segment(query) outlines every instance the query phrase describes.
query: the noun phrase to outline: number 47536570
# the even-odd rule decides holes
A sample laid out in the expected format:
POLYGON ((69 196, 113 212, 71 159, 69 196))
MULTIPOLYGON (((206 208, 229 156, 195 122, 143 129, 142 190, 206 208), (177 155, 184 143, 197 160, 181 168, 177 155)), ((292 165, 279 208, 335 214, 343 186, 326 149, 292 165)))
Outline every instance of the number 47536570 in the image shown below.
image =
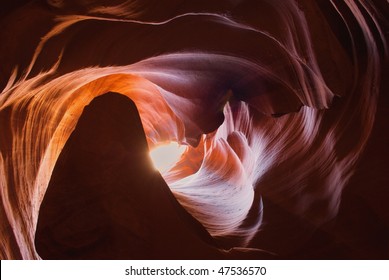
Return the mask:
POLYGON ((220 269, 218 271, 219 274, 224 275, 266 275, 266 267, 230 267, 226 266, 224 267, 220 267, 220 269))

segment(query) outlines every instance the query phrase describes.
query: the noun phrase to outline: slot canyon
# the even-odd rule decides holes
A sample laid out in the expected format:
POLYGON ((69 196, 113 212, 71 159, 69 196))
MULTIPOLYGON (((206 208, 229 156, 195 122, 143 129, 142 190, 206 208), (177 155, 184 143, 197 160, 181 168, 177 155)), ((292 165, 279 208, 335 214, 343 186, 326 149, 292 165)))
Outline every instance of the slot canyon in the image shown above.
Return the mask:
POLYGON ((19 0, 4 2, 0 15, 0 195, 0 259, 389 259, 389 95, 388 64, 389 2, 384 0, 144 0, 19 0))

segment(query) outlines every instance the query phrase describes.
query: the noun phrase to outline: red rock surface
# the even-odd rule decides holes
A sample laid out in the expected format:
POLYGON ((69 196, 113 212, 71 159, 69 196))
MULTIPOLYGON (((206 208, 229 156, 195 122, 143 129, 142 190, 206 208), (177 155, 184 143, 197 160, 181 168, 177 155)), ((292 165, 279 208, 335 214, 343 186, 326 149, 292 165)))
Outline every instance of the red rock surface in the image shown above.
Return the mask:
POLYGON ((0 35, 0 181, 2 203, 0 209, 0 258, 5 259, 37 259, 42 258, 89 259, 186 258, 207 259, 222 258, 387 259, 389 255, 388 176, 388 121, 387 44, 389 10, 387 1, 287 1, 253 0, 183 1, 179 0, 75 1, 10 1, 1 12, 0 35), (187 151, 172 169, 161 175, 151 167, 148 151, 169 140, 188 145, 187 151))

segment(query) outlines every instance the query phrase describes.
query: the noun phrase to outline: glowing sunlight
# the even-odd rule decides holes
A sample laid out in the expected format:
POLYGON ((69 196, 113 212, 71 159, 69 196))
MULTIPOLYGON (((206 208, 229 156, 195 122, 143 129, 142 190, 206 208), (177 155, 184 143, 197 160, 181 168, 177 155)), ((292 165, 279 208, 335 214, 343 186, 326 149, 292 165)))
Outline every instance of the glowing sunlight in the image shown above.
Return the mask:
POLYGON ((150 151, 150 156, 154 165, 154 167, 162 173, 163 173, 169 170, 173 167, 175 163, 177 163, 186 149, 186 145, 180 145, 176 142, 169 142, 171 143, 161 145, 157 147, 150 151))

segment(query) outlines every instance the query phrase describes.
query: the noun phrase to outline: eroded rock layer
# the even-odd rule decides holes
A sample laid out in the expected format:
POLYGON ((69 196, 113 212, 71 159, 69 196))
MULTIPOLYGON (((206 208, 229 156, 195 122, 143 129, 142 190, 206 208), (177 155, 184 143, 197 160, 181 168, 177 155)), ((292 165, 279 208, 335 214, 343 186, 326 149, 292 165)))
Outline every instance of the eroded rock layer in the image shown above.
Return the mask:
POLYGON ((179 0, 115 1, 94 0, 90 1, 30 1, 11 11, 1 19, 0 72, 0 113, 1 259, 73 258, 271 258, 387 258, 389 253, 388 229, 389 219, 385 200, 389 199, 387 168, 387 130, 388 100, 384 93, 389 89, 383 78, 387 72, 388 5, 386 1, 288 1, 252 0, 184 1, 179 0), (160 175, 151 167, 148 151, 170 140, 189 147, 174 167, 160 175))

